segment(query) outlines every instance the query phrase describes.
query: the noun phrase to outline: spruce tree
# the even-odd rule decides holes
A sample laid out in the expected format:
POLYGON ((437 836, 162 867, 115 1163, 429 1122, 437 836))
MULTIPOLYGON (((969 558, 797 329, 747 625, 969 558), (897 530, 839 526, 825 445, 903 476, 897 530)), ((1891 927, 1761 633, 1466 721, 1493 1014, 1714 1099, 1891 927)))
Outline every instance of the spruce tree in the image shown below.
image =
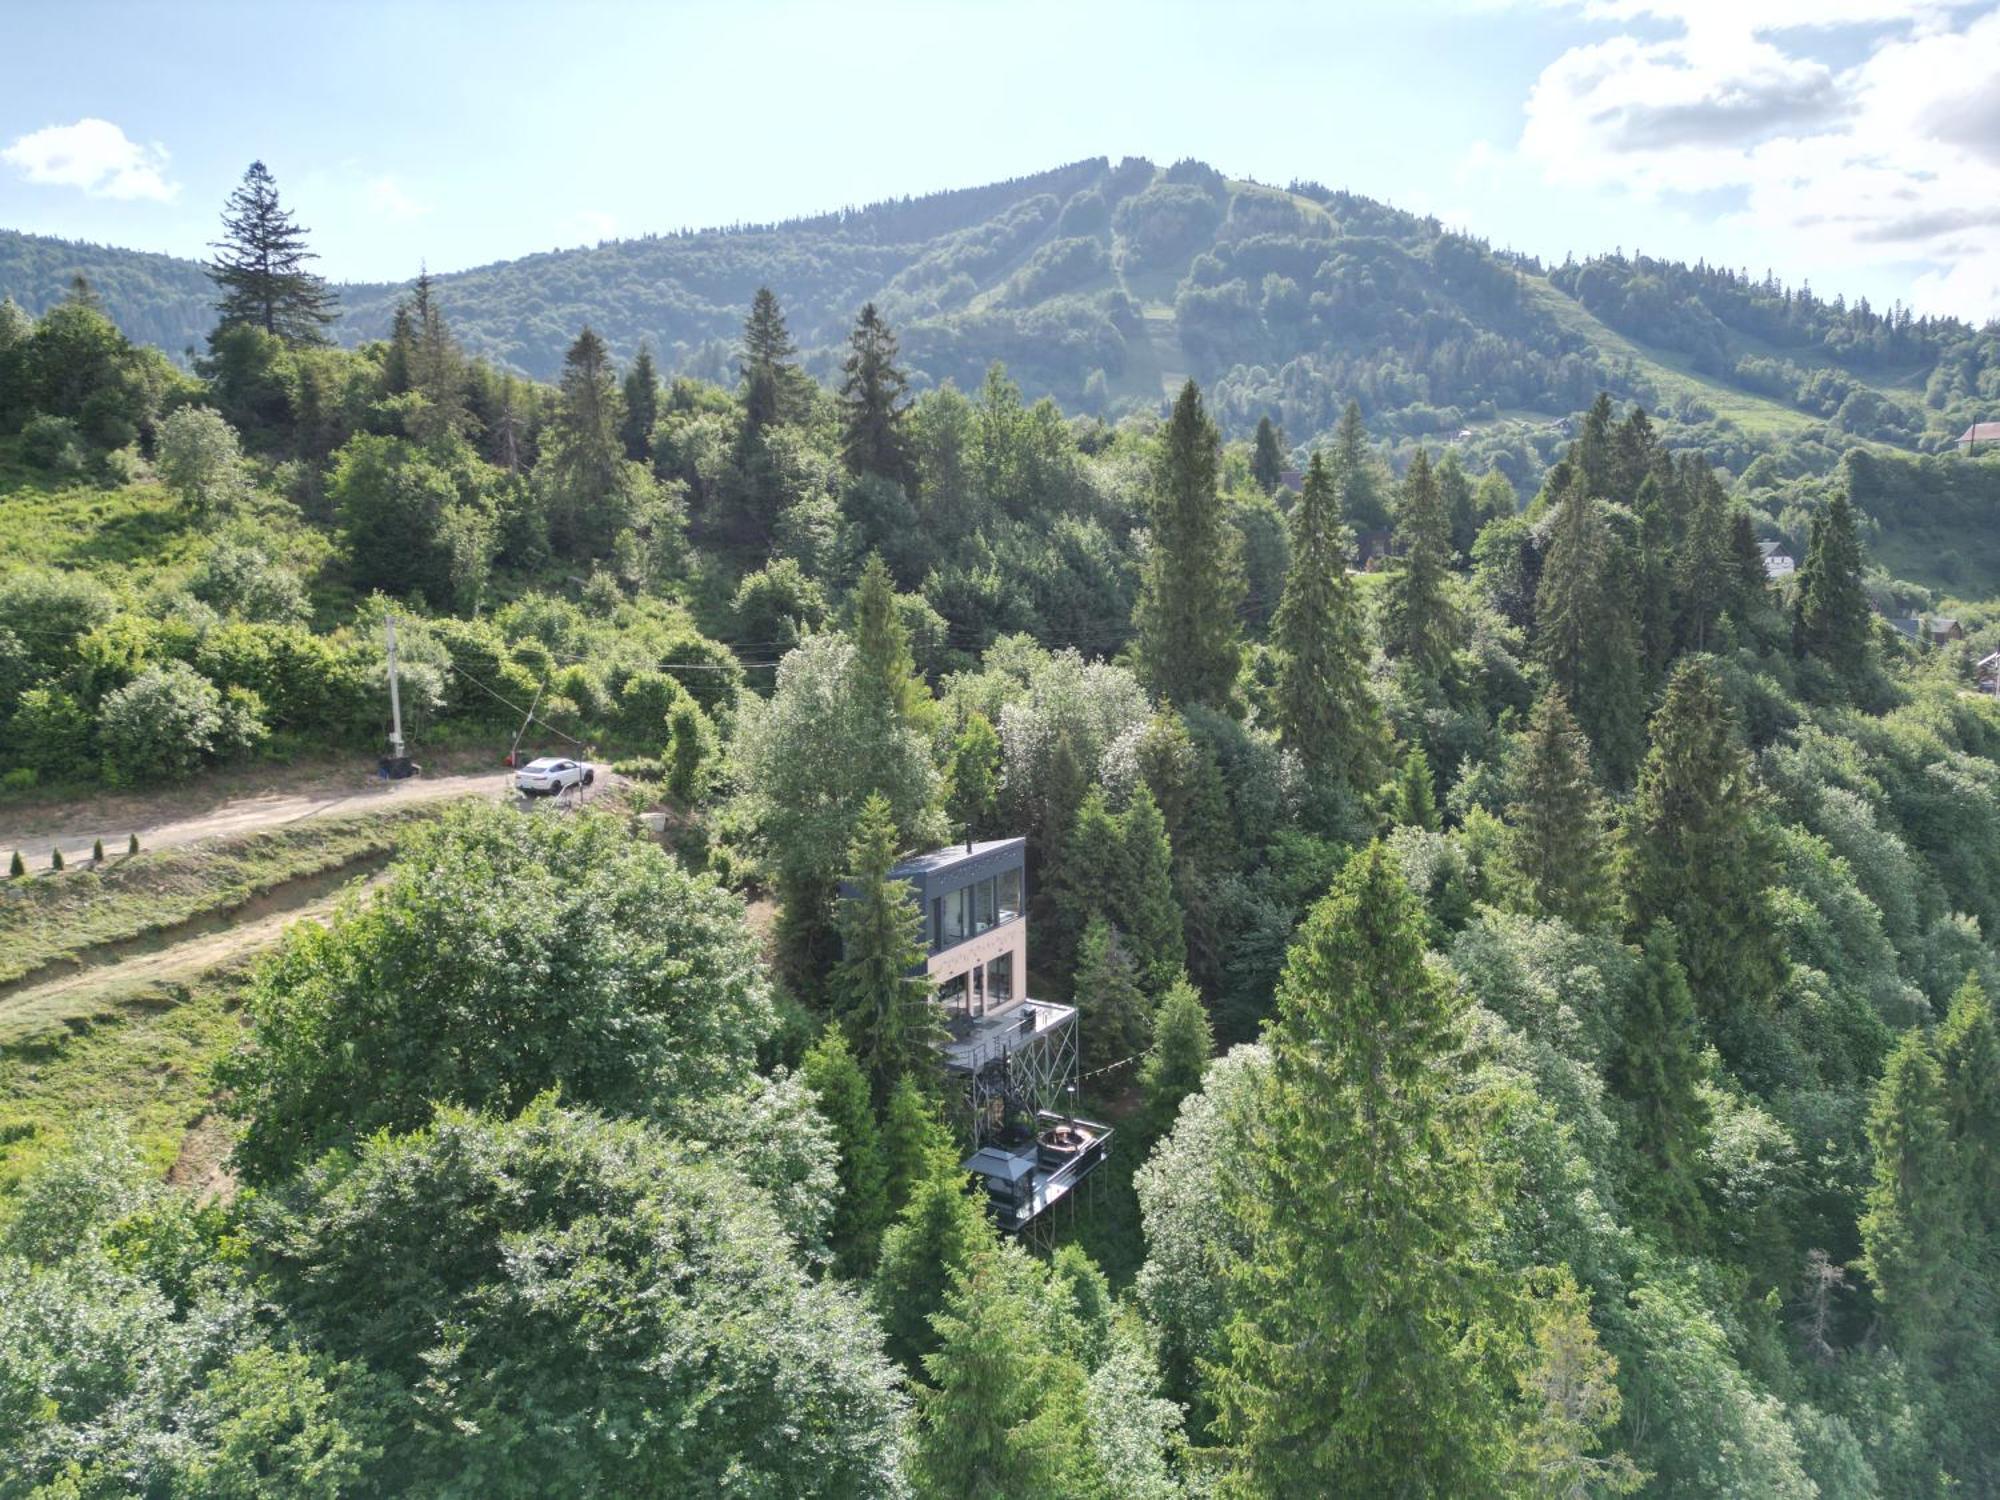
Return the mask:
POLYGON ((1633 508, 1638 524, 1633 572, 1634 592, 1633 602, 1641 659, 1648 683, 1659 680, 1670 665, 1680 640, 1678 561, 1672 550, 1674 523, 1660 478, 1651 474, 1641 483, 1633 508))
POLYGON ((1228 1269, 1232 1313, 1226 1353, 1210 1371, 1219 1427, 1234 1463, 1224 1493, 1249 1496, 1485 1494, 1507 1450, 1495 1355, 1505 1344, 1499 1315, 1508 1295, 1502 1272, 1482 1262, 1479 1247, 1495 1225, 1495 1188, 1479 1144, 1476 1110, 1454 1061, 1464 1043, 1466 1000, 1426 959, 1423 911, 1379 842, 1355 855, 1300 930, 1279 985, 1277 1018, 1267 1034, 1271 1071, 1247 1117, 1234 1126, 1221 1179, 1226 1214, 1246 1253, 1228 1269))
POLYGON ((623 384, 624 408, 619 431, 627 460, 644 463, 650 462, 652 455, 652 433, 659 415, 660 385, 657 369, 649 344, 642 343, 623 384))
POLYGON ((917 726, 929 701, 928 687, 916 673, 906 630, 897 607, 895 591, 887 567, 879 553, 871 553, 865 562, 854 600, 852 632, 856 650, 855 672, 857 689, 879 714, 896 716, 906 725, 917 726))
POLYGON ((616 436, 618 395, 609 353, 604 341, 586 325, 566 352, 552 439, 553 451, 536 472, 539 478, 546 469, 551 542, 559 552, 572 557, 597 554, 607 547, 619 523, 614 509, 624 451, 616 436))
POLYGON ((1231 702, 1241 661, 1240 611, 1244 590, 1237 537, 1217 490, 1220 438, 1191 379, 1174 405, 1155 466, 1152 503, 1152 547, 1146 558, 1135 616, 1139 672, 1155 695, 1182 707, 1199 704, 1226 709, 1231 702))
POLYGON ((949 1141, 931 1151, 895 1222, 885 1232, 873 1290, 875 1304, 883 1324, 887 1351, 909 1371, 919 1371, 924 1356, 939 1345, 932 1319, 943 1307, 956 1275, 969 1266, 976 1255, 994 1246, 996 1236, 983 1205, 983 1194, 976 1195, 949 1141))
POLYGON ((1862 583, 1862 559, 1851 506, 1845 492, 1836 492, 1823 513, 1812 518, 1806 558, 1798 572, 1793 615, 1793 643, 1795 655, 1819 659, 1838 674, 1853 677, 1866 665, 1870 630, 1870 608, 1862 583))
POLYGON ((1170 1131, 1183 1100, 1200 1089, 1214 1051, 1214 1036, 1207 1010, 1193 985, 1182 975, 1167 990, 1154 1012, 1152 1049, 1141 1066, 1140 1082, 1143 1098, 1142 1125, 1148 1137, 1156 1139, 1170 1131))
POLYGON ((9 876, 14 879, 26 875, 26 863, 21 851, 17 847, 12 854, 9 866, 9 876))
POLYGON ((887 1166, 867 1083, 839 1027, 828 1027, 802 1060, 800 1074, 832 1131, 838 1158, 836 1170, 837 1196, 828 1235, 835 1274, 854 1279, 872 1272, 888 1216, 887 1166))
POLYGON ((1274 496, 1281 482, 1284 465, 1279 436, 1270 416, 1261 416, 1256 432, 1251 467, 1252 479, 1266 496, 1274 496))
POLYGON ((1433 775, 1427 756, 1420 747, 1412 747, 1404 759, 1394 785, 1390 819, 1394 824, 1436 831, 1439 825, 1433 775))
POLYGON ((1757 539, 1753 522, 1747 509, 1737 506, 1731 516, 1730 563, 1731 583, 1728 608, 1733 618, 1746 629, 1754 627, 1770 591, 1764 556, 1757 539))
POLYGON ((797 379, 796 350, 777 300, 768 287, 758 288, 744 329, 740 369, 743 380, 743 419, 745 436, 754 438, 790 415, 794 385, 797 379))
POLYGON ((1874 1284, 1891 1345, 1919 1367, 1928 1363, 1963 1314, 1958 1300, 1963 1281, 1961 1257, 1965 1244, 1965 1206, 1959 1167, 1951 1138, 1948 1097, 1942 1070, 1923 1030, 1906 1031, 1888 1060, 1869 1115, 1868 1136, 1873 1155, 1873 1174, 1860 1224, 1864 1267, 1874 1284))
POLYGON ((946 796, 947 814, 956 835, 976 839, 992 833, 998 795, 1002 747, 997 733, 985 715, 972 711, 954 741, 949 764, 946 796))
POLYGON ((1150 995, 1159 996, 1181 973, 1186 963, 1183 917, 1175 893, 1171 847, 1162 815, 1148 789, 1136 789, 1125 811, 1119 816, 1120 850, 1120 878, 1110 916, 1129 942, 1144 987, 1150 995))
POLYGON ((843 378, 838 394, 842 425, 841 454, 851 474, 871 474, 906 485, 911 482, 910 456, 903 428, 908 411, 907 379, 897 364, 898 342, 871 302, 864 305, 849 340, 850 351, 842 366, 843 378))
POLYGON ((1613 893, 1604 805, 1591 772, 1588 743, 1570 712, 1562 689, 1551 685, 1538 700, 1528 726, 1517 772, 1516 797, 1507 809, 1509 857, 1531 909, 1584 929, 1600 919, 1612 904, 1613 893))
POLYGON ((1448 525, 1449 545, 1454 558, 1468 557, 1483 519, 1473 485, 1455 450, 1447 450, 1433 469, 1441 503, 1448 525))
POLYGON ((1553 684, 1561 688, 1615 784, 1626 784, 1638 757, 1643 735, 1644 689, 1637 637, 1628 604, 1633 581, 1598 505, 1579 483, 1571 485, 1560 498, 1536 596, 1535 652, 1553 684))
POLYGON ((1679 942, 1671 925, 1660 921, 1645 934, 1643 964, 1627 991, 1622 1017, 1606 1065, 1606 1080, 1621 1102, 1629 1160, 1627 1195, 1640 1221, 1659 1225, 1676 1241, 1692 1247, 1707 1217, 1699 1183, 1709 1112, 1699 1087, 1704 1074, 1694 1001, 1679 961, 1679 942))
POLYGON ((889 878, 896 859, 897 834, 893 811, 885 798, 874 794, 862 808, 850 854, 850 893, 841 899, 836 920, 843 950, 828 979, 831 1003, 852 1044, 857 1061, 870 1080, 872 1098, 878 1107, 887 1102, 899 1079, 909 1075, 925 1080, 938 1065, 934 1048, 942 1033, 929 983, 923 975, 922 918, 906 882, 889 878))
POLYGON ((979 1253, 958 1277, 936 1321, 938 1348, 923 1360, 929 1384, 920 1388, 910 1470, 918 1500, 1021 1500, 1025 1497, 1084 1500, 1105 1492, 1091 1436, 1086 1370, 1058 1344, 1053 1292, 1042 1264, 1017 1246, 995 1246, 979 1253))
POLYGON ((1731 539, 1732 521, 1726 495, 1711 471, 1704 470, 1698 477, 1699 492, 1688 521, 1687 532, 1678 560, 1677 581, 1681 615, 1680 638, 1684 650, 1700 653, 1717 649, 1720 623, 1736 591, 1731 539))
POLYGON ((1966 1198, 1989 1231, 2000 1232, 2000 1027, 1996 1027, 1994 1007, 1977 974, 1968 974, 1938 1031, 1937 1046, 1945 1084, 1950 1128, 1964 1173, 1966 1198))
POLYGON ((254 161, 229 197, 223 214, 223 238, 209 247, 218 253, 205 269, 222 295, 215 305, 221 328, 249 324, 294 346, 327 344, 326 327, 337 319, 337 297, 324 279, 304 268, 316 256, 305 248, 307 231, 297 226, 292 213, 281 206, 275 180, 261 161, 254 161))
POLYGON ((1384 494, 1384 478, 1369 448, 1358 404, 1350 400, 1337 427, 1333 445, 1333 471, 1337 490, 1339 515, 1351 526, 1366 531, 1386 528, 1390 521, 1384 494))
POLYGON ((1727 1054, 1739 1054, 1768 1010, 1783 975, 1783 946, 1774 928, 1766 892, 1774 879, 1752 770, 1714 668, 1703 658, 1688 658, 1676 669, 1652 726, 1652 742, 1638 783, 1623 851, 1623 878, 1632 933, 1642 935, 1664 920, 1679 934, 1681 958, 1698 1008, 1727 1054))
POLYGON ((1276 673, 1272 713, 1280 739, 1316 775, 1336 780, 1355 793, 1373 790, 1386 760, 1386 737, 1378 704, 1368 683, 1368 647, 1352 581, 1346 569, 1350 543, 1339 512, 1332 477, 1320 452, 1312 454, 1300 497, 1291 514, 1292 560, 1270 634, 1276 673))
POLYGON ((1391 566, 1384 603, 1383 641, 1386 652, 1434 682, 1448 671, 1460 637, 1457 611, 1448 591, 1451 557, 1450 521, 1427 453, 1419 448, 1401 488, 1394 535, 1400 555, 1391 566))
MULTIPOLYGON (((1644 410, 1636 405, 1631 408, 1625 421, 1617 426, 1611 442, 1610 486, 1607 497, 1628 502, 1647 478, 1656 474, 1662 465, 1662 456, 1657 437, 1644 410)), ((1601 395, 1599 399, 1608 405, 1608 398, 1601 395)))
POLYGON ((1614 411, 1608 393, 1600 392, 1586 413, 1577 439, 1571 450, 1575 474, 1581 482, 1584 493, 1593 500, 1630 500, 1630 495, 1619 492, 1620 471, 1618 461, 1614 411))
POLYGON ((1079 1014, 1079 1043, 1082 1069, 1091 1072, 1142 1052, 1150 1031, 1149 1007, 1132 956, 1113 925, 1101 915, 1092 915, 1081 937, 1072 991, 1079 1014))
POLYGON ((930 1173, 934 1158, 952 1158, 953 1141, 941 1115, 940 1102, 935 1091, 926 1089, 914 1074, 899 1078, 882 1113, 881 1137, 888 1211, 892 1219, 901 1215, 919 1183, 930 1173))
POLYGON ((408 308, 407 329, 410 345, 403 358, 407 388, 422 399, 405 421, 409 436, 425 444, 449 449, 473 424, 466 400, 466 372, 464 356, 446 325, 427 270, 421 273, 408 308))

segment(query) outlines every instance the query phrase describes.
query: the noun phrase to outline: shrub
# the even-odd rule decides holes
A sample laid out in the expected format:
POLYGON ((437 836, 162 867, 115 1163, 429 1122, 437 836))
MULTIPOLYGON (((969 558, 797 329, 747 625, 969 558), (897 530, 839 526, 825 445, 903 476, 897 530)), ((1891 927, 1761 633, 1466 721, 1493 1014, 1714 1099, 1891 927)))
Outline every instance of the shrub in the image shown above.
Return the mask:
POLYGON ((207 407, 184 407, 170 414, 161 425, 158 443, 158 466, 161 477, 191 511, 201 516, 223 510, 249 490, 249 485, 236 432, 220 414, 207 407))
POLYGON ((93 864, 100 865, 104 862, 106 856, 103 841, 101 837, 95 839, 93 844, 92 859, 93 864))
POLYGON ((128 855, 135 855, 140 852, 141 847, 139 838, 135 831, 129 837, 127 851, 128 855))
POLYGON ((153 666, 104 699, 98 713, 98 735, 107 775, 118 782, 184 778, 206 762, 248 750, 265 736, 261 701, 247 689, 232 688, 226 694, 182 662, 153 666))
POLYGON ((8 737, 21 766, 40 775, 57 776, 73 775, 88 768, 91 763, 91 720, 88 711, 72 696, 57 687, 42 685, 23 692, 8 726, 8 737))
POLYGON ((65 867, 65 861, 61 849, 57 847, 51 850, 51 870, 56 871, 62 871, 65 867))
POLYGON ((12 854, 9 869, 9 876, 16 878, 26 875, 26 865, 22 852, 17 849, 12 854))
POLYGON ((21 449, 24 458, 32 465, 52 475, 67 477, 81 474, 85 466, 85 456, 81 438, 75 423, 66 418, 44 414, 30 419, 22 428, 21 449))

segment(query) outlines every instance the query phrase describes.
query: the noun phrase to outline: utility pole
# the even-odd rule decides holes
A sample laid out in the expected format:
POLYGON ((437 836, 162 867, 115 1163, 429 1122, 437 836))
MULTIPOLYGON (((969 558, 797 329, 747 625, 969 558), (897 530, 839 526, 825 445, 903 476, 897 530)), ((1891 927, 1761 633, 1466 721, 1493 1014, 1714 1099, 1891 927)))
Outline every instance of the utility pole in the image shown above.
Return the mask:
POLYGON ((390 743, 392 757, 399 761, 404 757, 404 742, 401 720, 395 627, 396 621, 394 614, 385 615, 388 683, 392 716, 390 743))

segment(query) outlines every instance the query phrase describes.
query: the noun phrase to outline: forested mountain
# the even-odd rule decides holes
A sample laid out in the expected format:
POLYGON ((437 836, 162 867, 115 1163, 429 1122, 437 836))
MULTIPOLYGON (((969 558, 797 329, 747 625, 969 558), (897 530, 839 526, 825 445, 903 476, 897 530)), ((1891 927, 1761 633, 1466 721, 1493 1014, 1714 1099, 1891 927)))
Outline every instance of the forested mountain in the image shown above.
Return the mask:
MULTIPOLYGON (((75 802, 316 757, 351 789, 384 744, 390 680, 410 747, 496 767, 515 748, 604 758, 589 805, 416 807, 385 868, 239 971, 111 1006, 68 984, 147 944, 241 912, 243 850, 205 867, 33 842, 1 886, 0 1496, 792 1496, 847 1500, 1300 1500, 1320 1496, 1865 1500, 2000 1497, 2000 695, 2000 608, 1989 585, 1936 618, 1907 577, 1922 537, 1976 574, 2000 497, 2000 454, 1900 452, 1763 397, 1731 396, 1768 424, 1675 419, 1555 384, 1535 447, 1412 439, 1421 403, 1276 406, 1231 441, 1196 379, 1116 420, 1036 399, 997 364, 964 391, 918 372, 904 346, 1009 310, 940 311, 987 231, 1055 207, 1119 277, 1236 403, 1249 268, 1287 245, 1345 269, 1306 282, 1266 269, 1254 325, 1313 327, 1356 379, 1397 366, 1428 393, 1494 325, 1517 329, 1522 390, 1614 349, 1623 375, 1709 392, 1747 356, 1875 375, 1931 358, 1932 423, 1990 379, 1979 335, 1642 263, 1527 274, 1381 210, 1302 191, 1281 200, 1325 233, 1226 235, 1270 196, 1185 165, 1121 194, 1096 186, 882 209, 879 226, 956 245, 846 315, 750 286, 709 382, 575 328, 548 383, 466 355, 451 284, 421 277, 358 348, 328 342, 328 295, 267 173, 254 164, 225 218, 222 310, 191 371, 121 334, 86 281, 35 318, 0 301, 0 811, 59 816, 75 802), (1015 890, 920 907, 898 861, 957 841, 1008 840, 1015 890), (1114 1144, 1039 1243, 1013 1212, 1026 1171, 1071 1172, 1079 1126, 1114 1144), (1018 919, 1003 988, 914 977, 1018 919), (1071 1012, 1069 1084, 1006 1060, 1051 1006, 1071 1012), (1700 346, 1649 355, 1662 297, 1728 309, 1700 346)), ((1127 290, 1081 294, 1115 332, 1127 290)))
MULTIPOLYGON (((1892 309, 1886 313, 1718 269, 1612 256, 1549 268, 1370 199, 1301 182, 1282 189, 1230 178, 1201 163, 1095 158, 1013 181, 779 223, 637 238, 542 254, 433 278, 467 351, 540 379, 552 378, 577 327, 591 325, 621 360, 650 343, 663 372, 723 378, 742 309, 767 284, 785 304, 808 371, 826 378, 857 308, 871 299, 898 330, 913 389, 952 381, 969 390, 1000 360, 1028 393, 1096 414, 1159 408, 1182 377, 1202 380, 1224 430, 1244 434, 1268 413, 1298 442, 1324 432, 1352 399, 1380 436, 1452 437, 1508 454, 1518 484, 1561 443, 1548 424, 1579 411, 1599 388, 1676 423, 1671 442, 1701 445, 1737 468, 1780 440, 1811 442, 1822 467, 1859 439, 1933 449, 2000 401, 2000 335, 1892 309)), ((40 313, 82 272, 129 335, 177 354, 200 345, 210 325, 205 284, 193 262, 0 232, 0 291, 40 313)), ((342 287, 342 341, 385 337, 405 285, 342 287)))

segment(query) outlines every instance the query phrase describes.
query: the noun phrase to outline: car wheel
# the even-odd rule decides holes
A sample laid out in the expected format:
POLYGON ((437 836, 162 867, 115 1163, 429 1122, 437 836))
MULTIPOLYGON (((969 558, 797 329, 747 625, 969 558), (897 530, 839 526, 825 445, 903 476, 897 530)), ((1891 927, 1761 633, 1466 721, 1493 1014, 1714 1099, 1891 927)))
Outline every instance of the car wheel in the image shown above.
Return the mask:
POLYGON ((586 769, 582 774, 582 785, 587 787, 594 784, 594 769, 586 769))

